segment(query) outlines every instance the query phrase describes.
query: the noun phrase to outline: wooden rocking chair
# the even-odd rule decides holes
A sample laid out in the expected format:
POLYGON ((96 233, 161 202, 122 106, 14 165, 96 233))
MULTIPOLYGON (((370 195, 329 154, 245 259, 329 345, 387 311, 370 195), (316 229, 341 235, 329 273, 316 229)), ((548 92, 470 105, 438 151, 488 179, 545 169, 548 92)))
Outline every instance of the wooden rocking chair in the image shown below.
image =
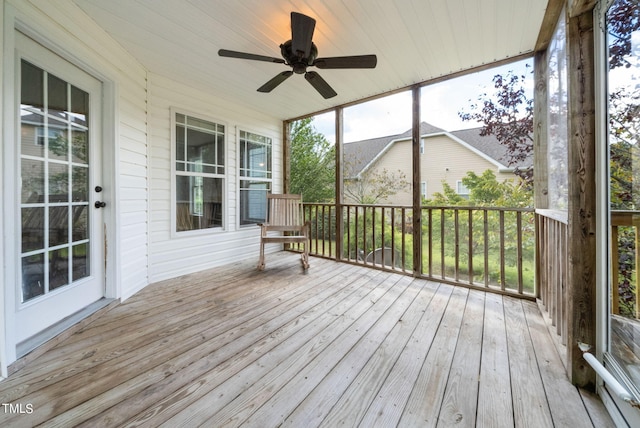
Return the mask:
POLYGON ((266 243, 282 243, 287 244, 302 243, 304 246, 301 256, 302 267, 305 272, 309 267, 310 231, 310 225, 308 221, 304 222, 302 199, 301 195, 291 194, 268 194, 268 212, 267 223, 259 225, 261 229, 260 256, 258 267, 259 270, 264 270, 265 266, 265 259, 264 248, 266 243), (278 232, 278 235, 270 234, 269 236, 268 232, 278 232))

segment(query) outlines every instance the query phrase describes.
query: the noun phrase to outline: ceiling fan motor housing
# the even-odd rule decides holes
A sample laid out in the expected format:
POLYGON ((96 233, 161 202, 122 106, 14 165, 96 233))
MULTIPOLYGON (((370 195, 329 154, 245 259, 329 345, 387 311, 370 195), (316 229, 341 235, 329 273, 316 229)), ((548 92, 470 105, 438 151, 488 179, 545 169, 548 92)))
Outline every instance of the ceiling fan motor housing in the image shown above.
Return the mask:
POLYGON ((315 44, 311 42, 311 49, 308 57, 304 58, 304 52, 292 52, 292 40, 290 40, 280 45, 282 58, 283 57, 287 64, 291 66, 296 74, 305 74, 307 66, 312 65, 317 57, 318 51, 315 44))

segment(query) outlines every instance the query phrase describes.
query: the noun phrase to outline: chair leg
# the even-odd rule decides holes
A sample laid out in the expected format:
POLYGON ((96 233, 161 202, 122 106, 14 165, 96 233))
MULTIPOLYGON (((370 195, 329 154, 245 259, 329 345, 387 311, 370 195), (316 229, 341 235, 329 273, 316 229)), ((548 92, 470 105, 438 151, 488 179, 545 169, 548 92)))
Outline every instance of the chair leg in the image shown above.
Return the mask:
POLYGON ((308 239, 304 244, 304 250, 301 255, 301 261, 303 268, 304 271, 306 272, 310 265, 309 262, 309 252, 310 242, 308 239))
POLYGON ((265 265, 264 246, 264 242, 265 241, 261 240, 260 245, 260 253, 258 267, 257 265, 258 270, 262 270, 261 271, 265 269, 265 265))

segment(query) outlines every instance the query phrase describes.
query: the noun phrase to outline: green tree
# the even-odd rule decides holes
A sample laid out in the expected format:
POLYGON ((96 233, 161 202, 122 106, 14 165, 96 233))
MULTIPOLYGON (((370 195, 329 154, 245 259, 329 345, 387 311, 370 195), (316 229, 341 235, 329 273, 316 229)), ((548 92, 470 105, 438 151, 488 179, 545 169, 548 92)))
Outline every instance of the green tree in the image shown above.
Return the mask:
POLYGON ((326 138, 313 127, 313 116, 293 122, 290 126, 291 144, 291 150, 290 154, 291 164, 290 180, 291 179, 290 192, 302 195, 305 202, 330 202, 335 200, 335 148, 326 138))
MULTIPOLYGON (((499 182, 492 170, 487 170, 479 175, 471 171, 462 179, 463 184, 470 190, 468 199, 461 196, 447 183, 443 181, 443 192, 434 194, 432 199, 424 201, 423 205, 437 207, 433 212, 430 225, 423 218, 423 237, 433 232, 434 252, 438 258, 441 250, 445 260, 445 270, 452 268, 456 255, 456 240, 454 224, 457 224, 459 237, 469 236, 469 219, 474 225, 472 231, 473 236, 471 252, 476 260, 474 267, 475 275, 481 278, 484 274, 483 258, 486 250, 489 266, 488 275, 492 283, 498 283, 500 279, 500 270, 504 268, 507 282, 513 284, 517 277, 517 266, 521 257, 527 271, 532 272, 535 247, 534 218, 531 213, 524 215, 518 220, 520 213, 512 210, 502 210, 495 207, 523 208, 533 206, 533 191, 521 180, 516 181, 510 180, 499 182), (487 211, 480 209, 464 209, 457 210, 452 207, 489 207, 487 211), (518 230, 522 233, 522 250, 518 248, 518 230), (500 258, 504 258, 505 264, 501 265, 500 258), (485 226, 487 231, 488 240, 485 239, 485 226), (502 247, 501 236, 503 236, 504 247, 502 247), (439 238, 442 229, 443 239, 439 238)), ((465 271, 469 254, 463 251, 459 253, 461 269, 465 271)), ((532 287, 533 277, 532 273, 524 279, 526 287, 532 287)))
POLYGON ((486 170, 480 176, 472 171, 467 172, 466 176, 462 178, 462 182, 469 190, 469 198, 467 199, 457 194, 453 188, 445 182, 443 182, 443 193, 436 192, 431 199, 424 201, 424 205, 431 206, 441 206, 445 205, 458 206, 510 207, 515 208, 529 207, 533 206, 533 194, 531 188, 526 185, 523 181, 514 182, 510 180, 499 182, 492 170, 486 170))
POLYGON ((505 76, 495 75, 493 79, 495 91, 494 95, 483 94, 478 98, 479 104, 471 104, 471 112, 459 112, 460 118, 465 121, 476 121, 483 124, 480 135, 484 136, 493 135, 507 150, 507 161, 510 166, 516 166, 514 173, 525 181, 529 187, 533 188, 533 168, 521 168, 522 163, 528 160, 533 152, 533 99, 527 97, 525 87, 526 75, 517 75, 510 71, 505 76))

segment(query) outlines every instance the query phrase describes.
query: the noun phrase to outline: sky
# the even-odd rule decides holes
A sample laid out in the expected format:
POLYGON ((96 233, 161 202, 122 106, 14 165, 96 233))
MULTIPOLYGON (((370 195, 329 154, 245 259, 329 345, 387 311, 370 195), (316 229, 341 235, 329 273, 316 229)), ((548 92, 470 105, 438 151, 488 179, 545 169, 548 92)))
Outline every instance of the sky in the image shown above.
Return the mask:
MULTIPOLYGON (((531 73, 532 68, 526 69, 525 64, 532 65, 532 59, 513 63, 427 86, 422 88, 421 120, 448 131, 477 127, 481 125, 473 122, 463 122, 458 115, 459 110, 468 109, 471 102, 476 102, 479 96, 484 93, 493 94, 494 90, 492 80, 493 76, 511 71, 519 75, 531 73)), ((377 137, 399 134, 411 128, 411 92, 407 91, 379 99, 349 107, 344 109, 344 143, 377 137)), ((333 111, 314 117, 313 126, 331 142, 335 142, 335 124, 333 111)), ((533 96, 533 77, 527 84, 528 98, 533 96)))

